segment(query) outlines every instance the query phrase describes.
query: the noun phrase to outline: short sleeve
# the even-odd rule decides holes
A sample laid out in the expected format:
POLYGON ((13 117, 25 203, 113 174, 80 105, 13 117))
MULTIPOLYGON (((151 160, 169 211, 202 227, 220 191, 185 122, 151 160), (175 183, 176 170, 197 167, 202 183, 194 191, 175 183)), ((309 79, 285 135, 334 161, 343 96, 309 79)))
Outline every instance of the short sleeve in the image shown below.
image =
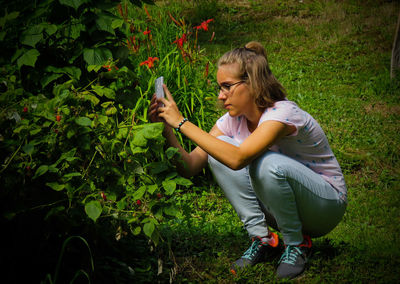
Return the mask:
POLYGON ((221 130, 224 134, 224 135, 228 136, 232 136, 232 129, 230 126, 230 118, 229 113, 225 113, 224 115, 217 120, 216 124, 219 130, 221 130))
POLYGON ((275 103, 275 105, 266 109, 260 119, 259 125, 264 122, 270 120, 278 121, 286 124, 295 126, 296 131, 289 136, 296 136, 301 128, 305 125, 306 119, 304 112, 293 102, 289 101, 280 101, 275 103))

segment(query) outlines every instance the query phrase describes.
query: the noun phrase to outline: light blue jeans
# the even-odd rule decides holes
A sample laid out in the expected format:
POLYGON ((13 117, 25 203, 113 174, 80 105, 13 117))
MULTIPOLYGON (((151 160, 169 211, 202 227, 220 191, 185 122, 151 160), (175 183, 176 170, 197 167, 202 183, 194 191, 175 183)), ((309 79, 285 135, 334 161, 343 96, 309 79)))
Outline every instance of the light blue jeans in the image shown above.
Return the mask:
MULTIPOLYGON (((250 237, 259 236, 267 236, 269 232, 268 225, 282 233, 285 245, 299 245, 303 240, 303 233, 312 237, 323 236, 335 228, 342 218, 346 208, 346 202, 339 198, 338 192, 318 174, 299 162, 284 155, 271 151, 267 151, 252 162, 246 167, 240 170, 234 171, 213 158, 209 155, 209 164, 216 180, 240 218, 250 237)), ((219 139, 238 146, 236 141, 226 136, 220 136, 219 139)))

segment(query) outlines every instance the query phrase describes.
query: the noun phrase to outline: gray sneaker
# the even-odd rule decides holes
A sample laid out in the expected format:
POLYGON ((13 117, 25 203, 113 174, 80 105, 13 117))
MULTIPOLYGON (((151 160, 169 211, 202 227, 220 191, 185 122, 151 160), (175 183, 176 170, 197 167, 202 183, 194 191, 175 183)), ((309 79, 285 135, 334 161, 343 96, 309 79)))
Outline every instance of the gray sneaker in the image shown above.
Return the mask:
POLYGON ((261 237, 257 237, 253 238, 251 245, 242 256, 232 264, 230 272, 236 276, 237 270, 243 268, 247 266, 252 266, 256 264, 264 261, 267 256, 272 254, 270 250, 278 246, 279 240, 277 234, 271 232, 271 236, 266 240, 268 241, 263 241, 261 237))
POLYGON ((286 278, 292 279, 296 277, 302 273, 305 269, 306 264, 308 256, 310 253, 312 244, 311 239, 306 235, 302 244, 296 246, 290 245, 286 246, 285 250, 280 259, 278 268, 277 269, 277 277, 281 279, 286 278))

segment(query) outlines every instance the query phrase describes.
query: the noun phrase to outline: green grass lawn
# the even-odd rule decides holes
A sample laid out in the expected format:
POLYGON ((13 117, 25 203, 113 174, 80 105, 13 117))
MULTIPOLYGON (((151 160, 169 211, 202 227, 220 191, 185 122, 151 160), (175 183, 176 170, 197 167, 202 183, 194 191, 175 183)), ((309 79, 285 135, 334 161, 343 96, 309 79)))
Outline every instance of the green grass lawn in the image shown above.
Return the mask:
MULTIPOLYGON (((399 80, 390 80, 390 62, 392 45, 400 4, 395 1, 296 1, 292 0, 224 1, 209 0, 205 1, 168 1, 177 4, 186 18, 195 23, 214 17, 215 42, 202 44, 208 55, 216 60, 224 52, 253 40, 263 43, 267 50, 272 71, 287 89, 290 99, 314 116, 321 124, 342 167, 348 187, 349 202, 347 211, 342 222, 327 236, 314 240, 314 252, 306 272, 298 281, 308 283, 333 282, 391 283, 400 282, 400 208, 399 147, 400 85, 399 80)), ((179 199, 187 217, 172 223, 165 232, 170 237, 170 261, 174 268, 172 275, 176 282, 243 283, 261 283, 277 281, 274 276, 277 259, 273 262, 259 265, 234 277, 229 272, 230 263, 240 256, 250 243, 237 217, 210 175, 203 177, 210 180, 208 186, 202 185, 180 195, 179 199)))

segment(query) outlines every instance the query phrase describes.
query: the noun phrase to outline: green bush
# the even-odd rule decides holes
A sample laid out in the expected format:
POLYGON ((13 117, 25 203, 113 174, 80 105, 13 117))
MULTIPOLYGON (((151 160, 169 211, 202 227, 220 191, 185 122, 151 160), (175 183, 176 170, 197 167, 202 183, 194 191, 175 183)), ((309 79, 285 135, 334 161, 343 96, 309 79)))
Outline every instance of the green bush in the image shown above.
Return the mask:
POLYGON ((96 222, 99 217, 108 217, 123 221, 134 235, 143 233, 156 244, 161 240, 157 226, 166 218, 177 216, 179 209, 175 205, 173 194, 177 188, 191 186, 191 181, 178 176, 171 160, 178 158, 176 149, 165 147, 162 123, 148 123, 147 112, 156 77, 163 75, 184 115, 203 127, 210 127, 215 113, 209 110, 213 103, 213 87, 208 79, 211 64, 199 48, 198 33, 207 32, 190 26, 178 15, 172 15, 166 8, 142 7, 142 1, 120 2, 111 0, 85 1, 56 0, 39 2, 21 1, 8 5, 0 22, 0 37, 5 48, 0 60, 2 66, 0 78, 1 84, 0 102, 1 152, 2 167, 0 181, 2 185, 1 198, 6 201, 2 214, 9 219, 38 206, 47 210, 47 217, 62 212, 68 214, 74 210, 96 222), (196 108, 197 117, 191 117, 196 108), (29 196, 34 196, 31 202, 27 202, 29 196))

